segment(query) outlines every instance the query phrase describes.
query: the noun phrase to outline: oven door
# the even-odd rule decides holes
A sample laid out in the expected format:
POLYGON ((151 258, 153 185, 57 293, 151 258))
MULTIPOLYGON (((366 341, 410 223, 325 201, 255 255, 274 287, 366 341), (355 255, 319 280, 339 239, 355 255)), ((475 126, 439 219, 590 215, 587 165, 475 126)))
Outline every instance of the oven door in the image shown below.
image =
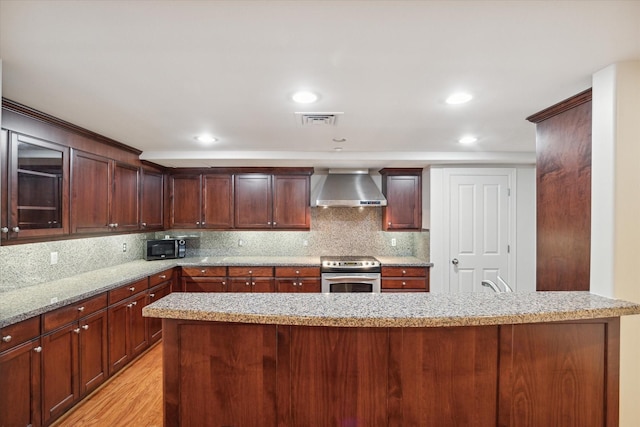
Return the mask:
POLYGON ((380 273, 323 273, 322 276, 321 288, 323 293, 345 293, 356 292, 379 293, 381 292, 380 278, 380 273))

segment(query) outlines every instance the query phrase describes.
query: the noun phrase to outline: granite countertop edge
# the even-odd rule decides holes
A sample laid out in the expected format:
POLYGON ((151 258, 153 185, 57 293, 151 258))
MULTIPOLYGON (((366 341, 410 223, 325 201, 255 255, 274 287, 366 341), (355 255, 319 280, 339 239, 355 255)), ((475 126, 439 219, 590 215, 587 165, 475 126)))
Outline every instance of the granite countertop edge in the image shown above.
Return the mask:
MULTIPOLYGON (((136 281, 174 267, 189 266, 203 267, 208 266, 278 266, 320 267, 320 256, 279 256, 275 257, 257 256, 201 256, 178 259, 155 261, 139 260, 99 269, 62 279, 0 292, 0 329, 19 322, 54 310, 61 307, 89 298, 131 282, 136 281)), ((411 266, 432 267, 433 264, 415 257, 394 257, 385 256, 378 257, 385 266, 411 266)))
POLYGON ((274 303, 274 298, 268 294, 245 296, 231 296, 192 294, 175 294, 142 309, 144 316, 168 319, 302 326, 349 327, 437 327, 472 326, 535 323, 595 319, 640 314, 640 304, 597 296, 588 292, 534 292, 519 294, 449 294, 419 295, 379 294, 370 298, 354 295, 319 295, 281 294, 284 301, 279 306, 274 303))

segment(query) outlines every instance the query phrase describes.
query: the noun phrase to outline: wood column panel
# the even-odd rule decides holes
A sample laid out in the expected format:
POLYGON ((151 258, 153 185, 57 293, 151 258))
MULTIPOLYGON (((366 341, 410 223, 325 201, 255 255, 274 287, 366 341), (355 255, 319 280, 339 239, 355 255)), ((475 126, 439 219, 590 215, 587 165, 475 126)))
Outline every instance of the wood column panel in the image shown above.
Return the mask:
POLYGON ((537 125, 536 133, 537 173, 537 291, 566 290, 589 290, 590 286, 591 163, 591 89, 528 118, 537 125))

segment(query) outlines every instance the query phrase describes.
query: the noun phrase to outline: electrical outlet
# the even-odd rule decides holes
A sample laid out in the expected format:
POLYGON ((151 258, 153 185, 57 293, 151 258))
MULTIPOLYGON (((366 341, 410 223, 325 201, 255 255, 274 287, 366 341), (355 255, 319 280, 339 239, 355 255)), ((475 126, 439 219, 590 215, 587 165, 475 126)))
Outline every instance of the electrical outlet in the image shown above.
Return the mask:
POLYGON ((397 243, 396 238, 392 238, 391 241, 391 246, 394 247, 395 247, 397 243))
POLYGON ((50 265, 54 265, 58 263, 58 252, 51 252, 50 255, 50 265))
POLYGON ((238 246, 242 247, 243 245, 244 247, 245 242, 241 239, 239 239, 238 242, 238 246))
POLYGON ((127 244, 125 243, 123 243, 122 250, 123 252, 127 252, 127 244))

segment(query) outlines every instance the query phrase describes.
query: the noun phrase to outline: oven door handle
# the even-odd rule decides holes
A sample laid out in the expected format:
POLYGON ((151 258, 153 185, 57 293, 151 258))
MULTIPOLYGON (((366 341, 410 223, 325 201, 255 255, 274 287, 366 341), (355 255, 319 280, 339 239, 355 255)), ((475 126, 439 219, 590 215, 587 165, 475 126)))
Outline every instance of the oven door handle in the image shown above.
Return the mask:
POLYGON ((379 279, 377 277, 359 276, 337 276, 335 277, 325 277, 325 280, 330 281, 347 281, 351 282, 356 281, 375 281, 379 279))

